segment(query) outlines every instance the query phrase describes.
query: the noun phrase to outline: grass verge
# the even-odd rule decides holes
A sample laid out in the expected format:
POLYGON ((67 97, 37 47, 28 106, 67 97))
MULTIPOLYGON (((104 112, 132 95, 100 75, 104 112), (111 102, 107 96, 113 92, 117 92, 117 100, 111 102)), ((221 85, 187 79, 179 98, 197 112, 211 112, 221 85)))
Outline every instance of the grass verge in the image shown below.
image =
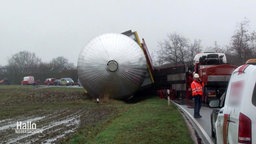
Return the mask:
POLYGON ((122 144, 132 144, 136 143, 145 144, 157 144, 192 144, 193 142, 190 135, 183 118, 174 105, 168 106, 167 105, 166 101, 156 97, 134 104, 130 104, 127 109, 126 109, 113 119, 100 126, 96 126, 93 131, 93 128, 90 137, 84 137, 84 136, 89 134, 83 130, 76 134, 71 141, 73 143, 89 143, 93 144, 98 143, 111 144, 115 143, 122 144), (82 137, 85 139, 81 139, 82 137))

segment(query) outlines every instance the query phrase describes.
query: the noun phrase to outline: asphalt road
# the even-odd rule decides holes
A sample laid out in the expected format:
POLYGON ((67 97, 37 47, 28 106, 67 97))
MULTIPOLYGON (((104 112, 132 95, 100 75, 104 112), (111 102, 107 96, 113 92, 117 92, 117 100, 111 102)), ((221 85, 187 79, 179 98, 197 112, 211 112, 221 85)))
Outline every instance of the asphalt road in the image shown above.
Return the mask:
POLYGON ((193 122, 198 124, 199 125, 199 129, 203 135, 204 135, 207 142, 204 143, 213 143, 213 138, 211 136, 211 124, 210 117, 212 110, 212 109, 206 106, 202 106, 201 109, 200 113, 202 117, 200 118, 195 119, 193 116, 194 111, 193 104, 190 100, 190 102, 186 102, 180 103, 178 105, 185 114, 189 115, 189 117, 193 122))

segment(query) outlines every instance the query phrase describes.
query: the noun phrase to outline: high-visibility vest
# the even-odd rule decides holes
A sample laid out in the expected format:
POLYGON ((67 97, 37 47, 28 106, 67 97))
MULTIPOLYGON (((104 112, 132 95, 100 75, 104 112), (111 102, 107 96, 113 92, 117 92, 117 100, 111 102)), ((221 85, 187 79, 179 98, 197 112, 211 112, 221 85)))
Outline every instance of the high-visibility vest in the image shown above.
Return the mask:
POLYGON ((192 96, 201 95, 202 97, 203 93, 203 87, 201 83, 194 81, 191 83, 192 96))

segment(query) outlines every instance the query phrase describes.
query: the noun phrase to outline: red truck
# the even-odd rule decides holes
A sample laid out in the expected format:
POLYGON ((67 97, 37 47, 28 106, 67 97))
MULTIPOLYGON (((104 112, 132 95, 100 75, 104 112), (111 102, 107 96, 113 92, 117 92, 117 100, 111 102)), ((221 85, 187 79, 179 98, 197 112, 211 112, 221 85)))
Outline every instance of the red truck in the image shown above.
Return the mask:
POLYGON ((229 79, 232 72, 236 67, 236 66, 227 63, 226 57, 224 53, 198 53, 194 58, 194 66, 180 65, 175 65, 169 64, 157 67, 155 67, 154 73, 155 83, 156 89, 161 90, 165 90, 170 89, 171 98, 176 99, 180 99, 191 98, 191 92, 190 85, 193 80, 193 74, 194 72, 198 73, 201 79, 204 84, 204 91, 203 102, 208 103, 210 99, 214 99, 219 98, 222 94, 226 90, 229 79))
POLYGON ((220 98, 220 97, 225 91, 227 87, 228 82, 232 73, 237 67, 238 66, 232 65, 227 63, 226 57, 224 53, 200 53, 195 56, 194 61, 194 71, 199 74, 199 75, 201 79, 204 84, 204 94, 203 101, 208 103, 210 99, 220 98))

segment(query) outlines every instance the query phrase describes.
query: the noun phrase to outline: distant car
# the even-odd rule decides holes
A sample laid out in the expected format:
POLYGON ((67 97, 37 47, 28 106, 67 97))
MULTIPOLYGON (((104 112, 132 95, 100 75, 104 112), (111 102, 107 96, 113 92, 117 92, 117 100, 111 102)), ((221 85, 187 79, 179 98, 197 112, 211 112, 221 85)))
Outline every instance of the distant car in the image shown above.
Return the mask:
POLYGON ((74 85, 74 81, 70 78, 61 78, 60 81, 60 85, 67 86, 74 85))
POLYGON ((54 81, 54 85, 60 85, 60 79, 55 79, 54 81))
POLYGON ((3 78, 5 79, 0 80, 0 84, 3 85, 9 85, 10 83, 7 78, 3 78))
POLYGON ((21 85, 35 85, 36 83, 34 77, 35 76, 25 76, 21 82, 21 85))
POLYGON ((54 85, 55 78, 47 78, 44 82, 45 85, 54 85))

